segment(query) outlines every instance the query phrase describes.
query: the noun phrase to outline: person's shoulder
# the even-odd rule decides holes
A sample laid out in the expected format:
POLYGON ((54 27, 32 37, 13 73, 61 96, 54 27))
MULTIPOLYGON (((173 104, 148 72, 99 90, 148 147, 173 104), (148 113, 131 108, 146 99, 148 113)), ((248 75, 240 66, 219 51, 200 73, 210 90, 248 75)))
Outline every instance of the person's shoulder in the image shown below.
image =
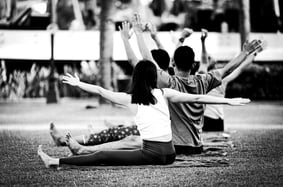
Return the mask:
POLYGON ((164 93, 164 88, 154 88, 152 91, 153 95, 161 95, 159 94, 163 95, 164 93))
POLYGON ((206 80, 215 79, 219 79, 220 81, 221 77, 220 72, 216 70, 212 70, 206 73, 197 73, 195 77, 197 79, 206 80))
POLYGON ((196 81, 197 83, 197 79, 201 79, 199 78, 194 75, 190 75, 187 77, 183 77, 176 75, 172 76, 171 75, 170 83, 170 87, 168 87, 174 89, 178 88, 183 87, 187 85, 191 85, 195 83, 196 81))
POLYGON ((195 75, 191 76, 193 80, 194 79, 202 79, 206 77, 207 76, 209 75, 206 73, 196 73, 195 75))
POLYGON ((220 73, 219 69, 216 69, 209 71, 207 74, 214 77, 221 77, 221 73, 220 73))

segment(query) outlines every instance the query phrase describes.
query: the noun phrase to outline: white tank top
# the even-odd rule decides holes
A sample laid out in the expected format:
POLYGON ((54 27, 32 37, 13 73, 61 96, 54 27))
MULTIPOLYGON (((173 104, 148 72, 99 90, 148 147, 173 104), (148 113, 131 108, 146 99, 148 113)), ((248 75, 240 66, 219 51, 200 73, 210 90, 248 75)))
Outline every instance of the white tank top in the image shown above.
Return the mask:
MULTIPOLYGON (((217 105, 210 104, 206 105, 206 110, 205 108, 204 116, 214 119, 224 119, 224 109, 223 105, 217 105)), ((207 95, 218 97, 224 98, 225 96, 225 84, 224 86, 223 84, 219 86, 210 91, 207 95)))
POLYGON ((159 89, 155 89, 151 91, 157 101, 157 103, 153 105, 152 104, 148 105, 137 105, 137 113, 135 117, 135 123, 136 123, 142 139, 145 140, 164 142, 172 141, 172 137, 171 124, 169 110, 167 102, 163 95, 162 91, 159 89))

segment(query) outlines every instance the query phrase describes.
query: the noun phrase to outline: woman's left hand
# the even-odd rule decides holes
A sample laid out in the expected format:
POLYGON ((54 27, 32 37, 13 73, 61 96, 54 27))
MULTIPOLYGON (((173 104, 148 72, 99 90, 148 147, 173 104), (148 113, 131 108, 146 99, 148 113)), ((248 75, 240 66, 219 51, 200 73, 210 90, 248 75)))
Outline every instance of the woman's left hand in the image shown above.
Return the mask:
POLYGON ((239 105, 239 106, 247 104, 251 102, 251 100, 250 99, 240 98, 231 98, 233 99, 229 99, 228 104, 231 105, 235 106, 239 105))

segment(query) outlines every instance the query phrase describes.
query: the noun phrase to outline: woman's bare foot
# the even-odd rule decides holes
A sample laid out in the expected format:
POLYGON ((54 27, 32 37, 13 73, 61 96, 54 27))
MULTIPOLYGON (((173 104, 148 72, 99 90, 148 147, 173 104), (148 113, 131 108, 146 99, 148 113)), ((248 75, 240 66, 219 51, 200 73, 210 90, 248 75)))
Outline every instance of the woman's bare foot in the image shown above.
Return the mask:
POLYGON ((74 155, 79 155, 83 153, 83 146, 78 143, 75 139, 71 137, 71 136, 69 132, 66 136, 66 143, 70 150, 73 154, 74 155))
POLYGON ((48 168, 51 166, 59 166, 59 159, 53 158, 49 156, 45 153, 42 150, 42 145, 39 145, 38 150, 38 154, 44 163, 45 167, 48 168))
POLYGON ((53 123, 51 123, 50 126, 50 134, 52 138, 53 139, 55 144, 58 146, 65 146, 66 144, 64 136, 63 137, 59 131, 58 131, 53 123))

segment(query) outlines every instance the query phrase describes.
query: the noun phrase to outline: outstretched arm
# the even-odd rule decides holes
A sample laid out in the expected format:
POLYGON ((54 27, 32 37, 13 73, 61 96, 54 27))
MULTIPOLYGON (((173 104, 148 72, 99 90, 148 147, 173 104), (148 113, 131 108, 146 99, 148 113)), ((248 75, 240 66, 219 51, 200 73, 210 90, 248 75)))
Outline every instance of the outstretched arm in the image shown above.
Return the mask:
POLYGON ((208 31, 205 29, 201 29, 201 55, 200 66, 199 71, 205 73, 207 72, 207 69, 209 65, 208 53, 207 52, 205 43, 206 37, 207 39, 208 31))
POLYGON ((222 84, 227 84, 235 79, 240 75, 244 68, 248 66, 250 64, 251 64, 254 59, 256 55, 257 54, 250 54, 239 67, 238 67, 230 74, 223 79, 222 84))
POLYGON ((86 83, 80 81, 79 77, 77 75, 73 76, 70 74, 65 74, 67 75, 63 76, 63 82, 72 86, 77 86, 82 89, 88 92, 98 94, 104 98, 113 102, 120 105, 129 106, 131 103, 131 96, 128 94, 120 92, 115 92, 108 90, 105 89, 99 86, 86 83))
POLYGON ((140 15, 136 13, 135 12, 133 19, 133 28, 136 35, 137 40, 139 49, 141 54, 143 58, 144 59, 149 60, 155 63, 156 66, 158 67, 158 66, 154 61, 150 51, 149 50, 145 43, 143 35, 143 30, 140 15))
POLYGON ((125 48, 128 59, 132 66, 133 64, 134 68, 135 66, 138 62, 138 60, 135 54, 129 41, 130 37, 131 39, 132 34, 130 34, 130 23, 128 22, 123 22, 122 25, 122 27, 119 27, 121 37, 125 48))
POLYGON ((176 45, 176 49, 181 46, 182 46, 186 38, 188 38, 193 32, 193 30, 189 28, 184 28, 179 39, 178 40, 176 45))
MULTIPOLYGON (((176 45, 175 50, 181 46, 182 46, 186 38, 188 38, 193 32, 193 30, 189 28, 184 28, 181 34, 181 35, 178 40, 176 45)), ((170 65, 168 66, 173 67, 174 61, 174 60, 172 56, 170 63, 170 65)))
POLYGON ((261 52, 264 48, 265 47, 265 43, 263 41, 259 40, 254 40, 250 42, 247 42, 244 44, 243 49, 239 55, 233 59, 221 69, 218 70, 223 79, 224 78, 227 76, 238 67, 240 66, 247 57, 248 55, 252 55, 252 54, 261 52))
POLYGON ((157 29, 155 25, 148 23, 146 25, 147 28, 150 32, 151 37, 155 42, 158 48, 158 49, 162 49, 165 50, 165 49, 159 38, 157 34, 157 29))
POLYGON ((170 77, 168 73, 162 70, 154 60, 151 53, 147 47, 144 40, 143 36, 142 29, 141 19, 139 14, 135 14, 134 16, 133 23, 133 27, 136 35, 139 48, 141 54, 143 58, 144 59, 149 60, 153 63, 154 63, 157 68, 158 74, 158 83, 159 87, 166 87, 169 81, 169 77, 170 77))
POLYGON ((180 92, 172 89, 166 88, 164 88, 164 96, 171 102, 178 102, 176 103, 185 102, 189 102, 205 104, 219 104, 238 105, 244 105, 250 102, 250 100, 249 99, 237 98, 232 98, 234 99, 216 97, 207 95, 203 95, 191 94, 180 92))

